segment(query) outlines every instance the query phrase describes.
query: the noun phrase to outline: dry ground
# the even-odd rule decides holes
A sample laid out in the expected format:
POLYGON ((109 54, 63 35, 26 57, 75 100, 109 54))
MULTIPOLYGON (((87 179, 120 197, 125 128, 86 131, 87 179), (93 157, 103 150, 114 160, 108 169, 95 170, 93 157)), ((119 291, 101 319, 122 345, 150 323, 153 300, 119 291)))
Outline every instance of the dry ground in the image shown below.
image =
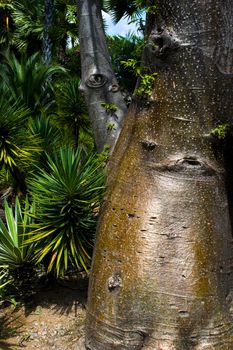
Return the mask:
POLYGON ((35 295, 30 302, 23 306, 6 305, 0 309, 0 350, 33 350, 37 349, 46 350, 76 350, 78 341, 84 333, 85 314, 85 310, 87 291, 87 280, 82 280, 79 284, 69 283, 58 285, 48 288, 43 289, 35 295))

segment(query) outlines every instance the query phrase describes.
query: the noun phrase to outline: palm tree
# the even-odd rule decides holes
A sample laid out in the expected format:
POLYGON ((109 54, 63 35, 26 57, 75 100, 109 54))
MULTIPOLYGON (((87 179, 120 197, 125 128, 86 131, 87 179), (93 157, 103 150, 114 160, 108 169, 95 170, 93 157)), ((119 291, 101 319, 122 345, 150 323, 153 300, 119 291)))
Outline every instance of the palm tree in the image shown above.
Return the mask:
POLYGON ((45 63, 48 64, 51 62, 52 56, 52 41, 49 33, 52 27, 53 23, 54 2, 53 0, 44 0, 44 14, 45 12, 44 23, 43 42, 43 58, 45 63))
POLYGON ((55 0, 55 7, 54 5, 55 12, 55 16, 53 26, 51 30, 51 36, 54 42, 56 42, 56 46, 58 49, 57 53, 58 61, 62 64, 66 63, 65 62, 68 37, 72 38, 73 42, 78 36, 77 22, 76 18, 77 18, 75 2, 74 0, 55 0))
POLYGON ((18 1, 14 1, 13 6, 12 18, 15 24, 16 28, 14 35, 14 41, 16 46, 19 51, 26 53, 30 55, 41 49, 41 45, 43 36, 44 20, 44 7, 43 0, 22 0, 18 1))
POLYGON ((128 17, 139 16, 141 15, 141 11, 146 5, 146 1, 144 0, 103 0, 103 6, 104 10, 105 10, 111 14, 114 21, 116 23, 124 16, 128 17))
POLYGON ((43 111, 48 112, 55 103, 54 92, 53 86, 51 80, 47 80, 57 74, 66 73, 65 69, 59 66, 51 65, 44 65, 38 52, 27 58, 24 54, 19 61, 13 53, 8 53, 3 56, 3 62, 1 65, 0 76, 3 81, 3 85, 8 88, 14 101, 16 101, 22 105, 26 106, 29 109, 32 116, 38 115, 43 111))

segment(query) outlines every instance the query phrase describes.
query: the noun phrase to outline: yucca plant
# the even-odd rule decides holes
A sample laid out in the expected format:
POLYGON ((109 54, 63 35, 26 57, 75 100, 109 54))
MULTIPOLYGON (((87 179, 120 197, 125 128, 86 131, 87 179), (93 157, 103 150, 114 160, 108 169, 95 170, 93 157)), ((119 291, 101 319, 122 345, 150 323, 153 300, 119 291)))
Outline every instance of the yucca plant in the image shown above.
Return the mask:
POLYGON ((2 287, 11 281, 17 293, 21 296, 25 296, 31 293, 36 272, 35 269, 35 261, 36 257, 35 252, 35 243, 31 243, 30 245, 25 245, 25 241, 28 239, 28 235, 30 231, 30 226, 33 222, 33 217, 35 206, 33 205, 29 205, 28 199, 25 200, 24 207, 22 208, 18 197, 16 197, 14 209, 5 201, 4 204, 6 224, 1 218, 0 221, 0 267, 1 273, 0 280, 2 280, 2 287), (6 275, 8 280, 6 282, 6 275))
POLYGON ((30 194, 37 205, 35 215, 36 223, 34 232, 28 242, 29 243, 38 242, 38 246, 37 251, 39 255, 38 263, 46 257, 49 261, 47 268, 48 272, 51 271, 58 276, 64 275, 68 267, 75 266, 73 267, 87 269, 90 262, 90 253, 92 246, 94 236, 96 221, 96 212, 99 207, 103 191, 103 187, 104 175, 102 165, 97 156, 93 155, 86 156, 79 148, 76 152, 71 148, 62 148, 57 156, 52 158, 48 156, 48 163, 49 171, 40 170, 29 183, 30 194))
POLYGON ((27 128, 27 123, 29 115, 29 110, 19 106, 17 102, 11 102, 8 98, 9 96, 2 91, 0 98, 0 170, 4 169, 7 173, 12 175, 18 186, 20 191, 25 192, 26 188, 24 169, 32 162, 34 153, 40 152, 40 147, 36 138, 29 135, 27 128))

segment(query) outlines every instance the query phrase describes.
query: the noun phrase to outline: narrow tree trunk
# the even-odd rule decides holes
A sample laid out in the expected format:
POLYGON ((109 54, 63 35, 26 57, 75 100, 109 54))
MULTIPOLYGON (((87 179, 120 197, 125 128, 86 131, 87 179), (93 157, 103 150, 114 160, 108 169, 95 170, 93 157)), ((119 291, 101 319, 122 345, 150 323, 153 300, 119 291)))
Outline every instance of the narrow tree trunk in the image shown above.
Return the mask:
POLYGON ((162 0, 158 2, 157 16, 150 16, 148 31, 149 37, 145 55, 147 65, 159 73, 150 101, 138 100, 131 109, 111 162, 111 171, 109 175, 108 190, 99 223, 90 283, 87 316, 86 348, 92 350, 233 350, 233 325, 230 310, 232 283, 232 238, 225 184, 225 175, 221 152, 212 141, 211 134, 212 128, 233 116, 233 25, 233 5, 231 0, 180 0, 162 0))
POLYGON ((127 108, 118 84, 111 67, 110 57, 106 46, 104 33, 102 23, 101 10, 100 5, 98 0, 78 0, 79 37, 81 50, 82 72, 82 82, 80 90, 84 92, 94 133, 95 140, 98 151, 102 151, 105 146, 109 146, 112 151, 120 133, 123 124, 124 118, 127 108))
POLYGON ((49 64, 51 62, 52 56, 52 41, 50 37, 49 32, 50 31, 53 24, 53 0, 45 0, 44 3, 44 9, 45 15, 44 24, 43 43, 43 48, 42 46, 43 52, 44 63, 49 64))

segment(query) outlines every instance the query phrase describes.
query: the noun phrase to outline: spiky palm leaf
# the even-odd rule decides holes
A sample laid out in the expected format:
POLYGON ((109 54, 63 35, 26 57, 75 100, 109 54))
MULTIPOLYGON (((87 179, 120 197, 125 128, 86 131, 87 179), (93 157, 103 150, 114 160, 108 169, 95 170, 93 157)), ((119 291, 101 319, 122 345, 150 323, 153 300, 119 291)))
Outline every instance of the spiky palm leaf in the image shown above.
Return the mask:
MULTIPOLYGON (((30 111, 22 107, 18 106, 17 102, 13 103, 7 99, 8 95, 6 97, 2 91, 0 98, 0 170, 4 169, 13 176, 14 179, 19 182, 18 185, 23 187, 25 186, 24 181, 23 170, 30 165, 33 160, 34 154, 40 152, 41 149, 37 138, 30 136, 27 127, 27 123, 30 111)), ((22 188, 23 192, 24 188, 22 188)))
POLYGON ((20 61, 16 58, 15 54, 7 53, 3 57, 3 62, 0 66, 0 76, 2 79, 4 84, 9 90, 14 100, 19 102, 23 105, 30 109, 32 115, 40 114, 41 110, 48 111, 51 106, 53 105, 54 101, 53 87, 51 81, 52 76, 56 74, 63 74, 66 72, 64 68, 52 65, 48 66, 43 64, 40 53, 36 53, 28 58, 23 55, 20 61))
POLYGON ((115 23, 116 23, 126 16, 126 17, 139 16, 141 15, 141 9, 146 5, 146 1, 142 0, 103 0, 103 8, 112 15, 112 17, 115 23))
POLYGON ((41 141, 41 147, 43 151, 44 152, 48 154, 53 153, 54 153, 63 142, 62 137, 62 133, 60 129, 55 125, 52 123, 51 118, 46 116, 47 115, 41 115, 39 116, 31 119, 29 125, 29 130, 32 135, 40 139, 41 141))
POLYGON ((60 146, 65 144, 64 136, 61 131, 57 126, 52 123, 51 118, 44 115, 43 115, 30 119, 29 126, 29 131, 32 136, 40 140, 41 151, 38 155, 36 159, 35 166, 42 168, 46 168, 48 159, 46 155, 52 155, 58 150, 60 146))
POLYGON ((16 47, 22 52, 26 52, 29 47, 31 53, 34 50, 28 46, 33 46, 37 51, 41 45, 43 35, 44 17, 44 5, 43 0, 21 0, 19 1, 14 1, 13 6, 13 10, 12 15, 14 22, 16 26, 16 30, 14 36, 16 47))
POLYGON ((90 259, 90 248, 92 244, 95 227, 95 210, 99 207, 103 189, 103 179, 104 177, 101 163, 95 155, 85 157, 81 150, 74 151, 70 148, 60 150, 59 156, 56 156, 54 159, 50 158, 48 164, 50 171, 41 170, 31 181, 29 186, 31 195, 34 200, 37 204, 36 219, 37 224, 34 233, 28 241, 29 243, 38 242, 38 252, 40 255, 39 262, 46 256, 50 258, 48 267, 48 271, 53 271, 58 276, 64 274, 70 264, 87 269, 90 259))
POLYGON ((27 198, 26 199, 23 210, 18 198, 16 198, 14 211, 5 200, 4 204, 6 225, 1 218, 0 221, 0 265, 1 273, 0 280, 2 280, 2 287, 10 281, 13 282, 14 286, 18 291, 22 295, 28 294, 32 286, 32 280, 35 275, 35 243, 26 246, 24 242, 28 239, 28 235, 30 231, 30 225, 33 221, 33 216, 35 207, 34 205, 30 206, 27 198), (8 282, 3 278, 8 277, 8 282))

